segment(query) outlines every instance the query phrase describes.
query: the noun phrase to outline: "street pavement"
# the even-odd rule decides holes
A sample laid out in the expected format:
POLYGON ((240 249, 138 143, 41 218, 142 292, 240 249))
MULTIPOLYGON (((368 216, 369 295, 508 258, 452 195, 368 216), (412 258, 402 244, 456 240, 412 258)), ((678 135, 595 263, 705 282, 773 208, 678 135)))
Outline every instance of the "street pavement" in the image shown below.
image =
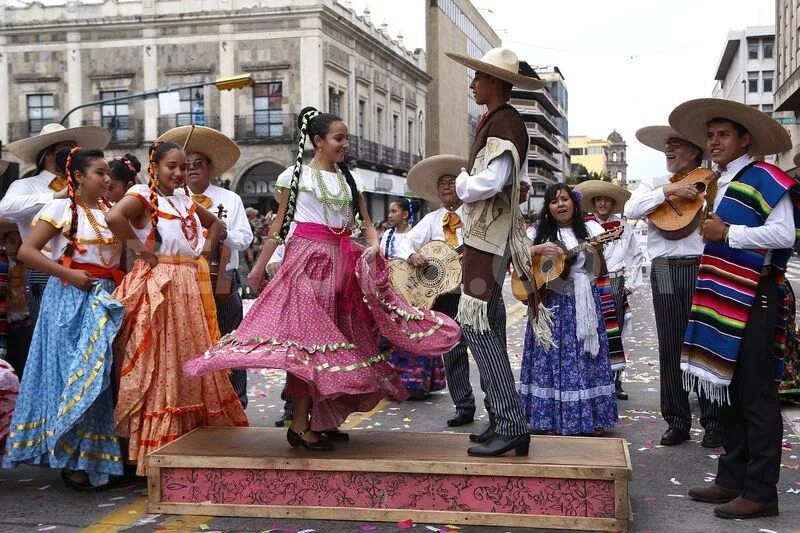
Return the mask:
MULTIPOLYGON (((786 421, 780 483, 780 516, 746 521, 733 521, 714 518, 711 505, 692 501, 686 495, 689 488, 713 482, 719 450, 706 450, 699 445, 704 433, 695 418, 691 441, 676 447, 662 447, 657 443, 666 426, 659 414, 658 349, 648 284, 630 299, 635 316, 631 331, 625 340, 629 363, 624 386, 632 399, 619 402, 619 424, 606 435, 628 439, 634 472, 629 492, 634 515, 632 530, 639 532, 736 532, 783 533, 800 532, 800 409, 795 405, 786 405, 784 411, 786 421)), ((56 471, 34 467, 21 467, 14 470, 0 470, 0 532, 52 531, 56 533, 79 531, 99 532, 124 531, 135 533, 156 531, 207 532, 325 532, 384 533, 402 531, 396 523, 380 523, 158 515, 147 514, 145 485, 142 481, 120 489, 90 494, 78 493, 64 487, 56 471)), ((354 415, 344 424, 355 440, 368 431, 444 432, 453 431, 444 424, 454 411, 448 393, 444 391, 431 395, 428 400, 398 404, 384 400, 373 412, 354 415)), ((248 416, 252 425, 272 427, 283 411, 279 396, 284 381, 281 371, 250 371, 248 416)), ((523 306, 513 301, 507 289, 509 350, 515 373, 519 371, 526 322, 523 306)), ((463 526, 461 532, 511 533, 542 530, 520 528, 463 526)), ((410 532, 447 531, 446 524, 428 523, 416 525, 410 532)), ((463 433, 483 429, 487 415, 480 409, 475 424, 456 429, 463 433)), ((800 283, 800 265, 794 263, 789 273, 800 283)), ((477 370, 472 364, 473 387, 479 392, 477 370)), ((693 413, 698 414, 697 401, 693 398, 693 413)))

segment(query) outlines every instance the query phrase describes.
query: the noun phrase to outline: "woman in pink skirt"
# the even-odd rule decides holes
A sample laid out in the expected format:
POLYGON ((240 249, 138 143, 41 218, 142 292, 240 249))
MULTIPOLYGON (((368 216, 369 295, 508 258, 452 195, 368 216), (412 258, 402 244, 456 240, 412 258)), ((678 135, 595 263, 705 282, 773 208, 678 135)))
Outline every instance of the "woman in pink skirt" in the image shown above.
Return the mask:
POLYGON ((294 415, 287 435, 290 445, 316 451, 333 450, 332 440, 347 440, 347 435, 334 431, 351 412, 372 410, 383 397, 408 398, 399 377, 377 348, 381 334, 395 346, 417 354, 435 356, 449 350, 461 337, 457 324, 444 315, 411 307, 390 287, 385 263, 378 253, 378 241, 361 193, 363 186, 343 162, 349 146, 348 128, 340 117, 305 108, 298 119, 301 135, 296 164, 280 175, 275 186, 281 190, 279 211, 261 253, 248 278, 249 285, 263 291, 238 329, 223 338, 220 342, 185 365, 186 375, 193 376, 225 368, 263 367, 285 369, 288 373, 286 393, 295 399, 294 415), (284 261, 276 277, 264 288, 265 268, 277 246, 286 241, 284 261), (313 143, 316 154, 308 166, 302 164, 306 135, 313 143), (350 239, 354 228, 362 228, 369 248, 365 250, 350 239))

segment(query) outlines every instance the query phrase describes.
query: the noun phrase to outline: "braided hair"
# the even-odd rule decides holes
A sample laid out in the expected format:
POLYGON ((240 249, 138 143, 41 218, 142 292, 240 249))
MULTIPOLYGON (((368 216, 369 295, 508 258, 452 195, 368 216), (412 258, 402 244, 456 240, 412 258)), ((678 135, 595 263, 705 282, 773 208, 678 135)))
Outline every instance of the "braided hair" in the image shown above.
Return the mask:
POLYGON ((141 164, 137 157, 127 152, 124 156, 116 156, 108 162, 109 166, 109 175, 111 179, 121 182, 126 185, 129 182, 136 182, 138 174, 141 170, 141 164))
MULTIPOLYGON (((298 117, 298 127, 300 131, 300 137, 298 148, 289 189, 289 196, 286 211, 282 225, 276 237, 277 243, 282 243, 286 237, 294 219, 305 145, 306 136, 312 140, 317 136, 324 137, 329 133, 332 123, 344 121, 341 117, 333 114, 320 112, 316 108, 309 106, 302 109, 298 117)), ((358 201, 360 196, 353 176, 346 164, 342 162, 337 164, 345 179, 351 192, 352 201, 351 207, 357 227, 362 224, 358 201)))
POLYGON ((69 228, 66 235, 67 243, 63 253, 64 257, 73 257, 77 247, 76 237, 78 226, 78 213, 77 198, 78 184, 75 176, 76 172, 86 173, 88 169, 95 160, 104 158, 104 153, 100 150, 85 150, 79 147, 61 149, 56 155, 56 164, 59 168, 63 168, 67 182, 68 194, 71 216, 69 228))
MULTIPOLYGON (((420 206, 418 201, 408 198, 397 198, 391 202, 391 205, 397 206, 401 211, 410 213, 409 214, 408 226, 413 226, 416 221, 416 214, 420 211, 420 206)), ((392 226, 388 231, 385 245, 384 256, 388 258, 390 257, 394 257, 396 226, 392 226)))
POLYGON ((154 241, 157 248, 162 242, 162 238, 157 228, 158 218, 158 192, 157 188, 158 182, 158 177, 156 172, 156 168, 161 160, 166 154, 175 149, 182 150, 181 146, 176 143, 168 141, 164 142, 155 141, 150 148, 149 153, 148 178, 148 183, 150 195, 150 217, 154 241))

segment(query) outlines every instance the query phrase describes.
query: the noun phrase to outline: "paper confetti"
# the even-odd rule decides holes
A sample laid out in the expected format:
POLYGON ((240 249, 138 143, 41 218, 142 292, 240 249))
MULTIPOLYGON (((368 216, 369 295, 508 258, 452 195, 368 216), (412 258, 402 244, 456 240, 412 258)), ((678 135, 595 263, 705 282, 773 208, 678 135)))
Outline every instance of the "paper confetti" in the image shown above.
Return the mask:
POLYGON ((398 528, 403 529, 411 529, 415 527, 415 526, 414 522, 410 519, 406 519, 408 520, 400 521, 398 523, 398 528))

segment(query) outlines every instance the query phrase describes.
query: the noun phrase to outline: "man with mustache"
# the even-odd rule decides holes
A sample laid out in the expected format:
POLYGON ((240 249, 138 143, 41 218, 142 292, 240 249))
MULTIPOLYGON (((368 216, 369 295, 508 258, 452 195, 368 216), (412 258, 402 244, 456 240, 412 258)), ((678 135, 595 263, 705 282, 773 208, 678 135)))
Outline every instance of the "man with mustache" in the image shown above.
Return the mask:
MULTIPOLYGON (((683 387, 680 366, 681 351, 689 317, 700 257, 703 251, 703 240, 698 230, 681 239, 671 241, 648 219, 648 252, 652 260, 651 273, 651 285, 659 349, 661 413, 668 426, 660 441, 663 446, 675 446, 689 439, 692 419, 688 393, 683 387)), ((692 185, 682 184, 679 179, 701 165, 704 150, 668 126, 650 126, 639 129, 636 134, 638 140, 647 146, 665 153, 668 175, 642 179, 640 185, 625 204, 624 215, 630 219, 645 218, 663 203, 668 196, 674 195, 681 198, 695 199, 699 191, 692 185)), ((701 415, 700 421, 705 430, 702 445, 707 448, 721 447, 721 439, 718 433, 718 407, 698 391, 701 415)))
MULTIPOLYGON (((172 141, 185 146, 187 167, 186 184, 195 202, 216 214, 222 205, 226 233, 221 242, 231 250, 230 260, 227 265, 219 265, 220 275, 225 271, 232 279, 232 293, 227 298, 215 297, 220 334, 224 336, 237 328, 243 318, 242 300, 238 290, 240 285, 238 270, 239 262, 239 253, 247 250, 252 242, 253 233, 241 198, 235 193, 211 183, 211 179, 220 176, 231 168, 239 158, 240 151, 236 143, 219 131, 203 126, 182 126, 172 129, 162 135, 157 141, 172 141)), ((247 407, 247 374, 245 370, 233 369, 230 376, 231 383, 243 407, 247 407)))

